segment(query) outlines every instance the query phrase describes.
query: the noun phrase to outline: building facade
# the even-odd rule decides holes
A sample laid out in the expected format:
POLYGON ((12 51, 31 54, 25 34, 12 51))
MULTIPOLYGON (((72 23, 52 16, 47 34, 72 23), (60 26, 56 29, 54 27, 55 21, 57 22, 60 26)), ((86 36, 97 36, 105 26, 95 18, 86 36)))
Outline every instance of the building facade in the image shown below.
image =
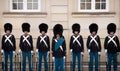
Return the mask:
MULTIPOLYGON (((34 51, 36 47, 36 40, 39 35, 40 35, 39 31, 38 26, 40 23, 47 23, 49 26, 48 35, 50 36, 50 40, 52 40, 53 32, 53 26, 58 23, 62 24, 64 28, 64 35, 66 40, 67 46, 67 61, 70 61, 70 57, 69 44, 70 36, 72 35, 72 31, 71 27, 73 23, 79 23, 81 26, 81 30, 80 34, 83 36, 84 40, 85 51, 84 54, 84 61, 87 62, 88 60, 88 53, 86 47, 86 40, 88 36, 89 34, 90 36, 89 30, 88 28, 91 23, 97 23, 99 27, 98 34, 101 37, 102 45, 101 62, 105 62, 105 54, 103 45, 105 36, 108 35, 107 32, 107 28, 106 28, 109 23, 115 23, 117 26, 117 30, 116 35, 118 35, 120 39, 120 0, 1 0, 0 3, 0 41, 4 32, 4 27, 3 27, 5 23, 9 23, 8 22, 13 24, 13 29, 12 34, 14 34, 16 38, 17 44, 17 48, 16 52, 18 51, 19 47, 19 41, 20 35, 24 34, 22 32, 21 24, 25 22, 26 22, 30 23, 31 27, 31 31, 30 34, 32 34, 34 41, 34 51)), ((120 54, 119 56, 119 62, 120 60, 120 54)))

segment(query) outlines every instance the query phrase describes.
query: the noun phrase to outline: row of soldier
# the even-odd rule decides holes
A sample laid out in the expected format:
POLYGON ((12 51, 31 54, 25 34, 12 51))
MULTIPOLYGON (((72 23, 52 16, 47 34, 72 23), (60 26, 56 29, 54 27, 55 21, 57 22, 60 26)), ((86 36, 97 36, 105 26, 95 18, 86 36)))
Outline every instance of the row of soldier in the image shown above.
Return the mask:
MULTIPOLYGON (((54 71, 64 71, 64 60, 66 57, 66 42, 64 36, 62 35, 63 33, 63 28, 61 24, 56 24, 53 29, 54 37, 53 35, 52 42, 52 58, 55 64, 55 66, 54 71)), ((117 36, 115 34, 116 30, 116 26, 114 23, 110 23, 107 27, 108 34, 105 39, 104 46, 107 58, 107 71, 111 71, 111 63, 113 59, 114 71, 118 71, 118 65, 117 61, 118 53, 120 50, 119 44, 119 40, 117 36)), ((93 71, 94 70, 93 68, 94 62, 95 64, 95 71, 99 71, 99 57, 101 50, 101 43, 99 35, 97 35, 98 27, 99 26, 95 23, 93 23, 89 26, 90 34, 87 39, 87 47, 89 54, 90 59, 89 60, 89 71, 93 71), (95 59, 95 62, 94 61, 95 59)), ((15 53, 16 47, 16 42, 15 38, 13 34, 11 34, 12 30, 12 24, 8 23, 7 22, 4 26, 5 33, 2 38, 2 46, 1 53, 5 54, 4 55, 4 71, 8 71, 8 56, 10 56, 10 71, 13 71, 13 54, 15 53)), ((81 56, 84 52, 84 44, 82 36, 80 33, 80 24, 76 23, 72 25, 73 34, 70 39, 70 43, 69 48, 70 46, 70 51, 72 54, 72 71, 75 71, 76 61, 76 57, 78 60, 78 71, 81 71, 81 56)), ((19 52, 22 52, 22 71, 26 71, 26 57, 28 57, 29 69, 29 71, 32 71, 32 68, 31 55, 33 52, 33 43, 32 36, 29 34, 30 30, 30 24, 28 23, 23 23, 22 26, 23 35, 22 36, 21 34, 19 48, 20 46, 19 52)), ((48 29, 48 25, 44 23, 41 23, 39 26, 40 34, 37 40, 36 53, 38 53, 39 62, 38 63, 38 71, 41 71, 42 61, 42 57, 44 57, 45 71, 48 71, 48 68, 47 57, 50 52, 50 42, 49 37, 50 36, 46 35, 48 29)))

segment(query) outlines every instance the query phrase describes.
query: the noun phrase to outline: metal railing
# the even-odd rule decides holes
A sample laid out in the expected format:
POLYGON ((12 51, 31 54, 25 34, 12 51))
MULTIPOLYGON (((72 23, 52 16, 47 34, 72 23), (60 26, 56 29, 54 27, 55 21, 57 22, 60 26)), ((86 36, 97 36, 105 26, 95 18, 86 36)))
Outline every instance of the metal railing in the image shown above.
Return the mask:
MULTIPOLYGON (((14 71, 22 71, 22 60, 21 62, 22 58, 20 53, 17 54, 15 54, 13 60, 13 67, 14 71)), ((32 67, 33 71, 38 71, 38 55, 37 54, 33 54, 32 57, 32 67)), ((65 60, 65 71, 72 71, 72 61, 71 60, 69 61, 68 62, 66 58, 65 60)), ((49 68, 48 66, 48 71, 53 71, 54 69, 54 63, 52 59, 52 57, 51 59, 49 54, 48 64, 49 68)), ((85 69, 89 68, 89 62, 84 62, 83 57, 82 55, 82 71, 88 71, 85 69)), ((0 70, 1 71, 1 70, 4 71, 4 57, 2 54, 1 59, 2 59, 0 63, 0 70)), ((102 67, 103 65, 106 70, 106 62, 100 62, 99 60, 100 67, 100 71, 102 71, 102 67)), ((42 71, 44 71, 44 63, 42 60, 42 71)), ((28 64, 28 60, 26 63, 27 67, 26 65, 27 70, 29 70, 28 64)), ((10 63, 8 60, 8 68, 9 70, 10 63)), ((76 64, 77 66, 77 61, 76 64)), ((120 63, 118 63, 119 64, 120 66, 120 63)))

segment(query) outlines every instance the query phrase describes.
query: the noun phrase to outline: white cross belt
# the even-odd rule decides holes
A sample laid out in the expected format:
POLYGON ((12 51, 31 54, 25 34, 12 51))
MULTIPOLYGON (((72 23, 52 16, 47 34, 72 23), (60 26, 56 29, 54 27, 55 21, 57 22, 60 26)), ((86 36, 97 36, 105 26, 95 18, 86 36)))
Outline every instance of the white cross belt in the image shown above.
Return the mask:
POLYGON ((80 36, 79 34, 77 37, 73 36, 74 40, 73 39, 73 43, 76 41, 81 48, 81 44, 78 40, 78 39, 80 36))
POLYGON ((10 39, 10 37, 13 35, 9 35, 8 38, 5 34, 5 39, 6 37, 5 42, 6 44, 7 40, 13 47, 13 44, 10 39))
POLYGON ((43 36, 40 36, 41 40, 40 39, 40 43, 43 41, 46 46, 47 48, 48 46, 45 40, 44 39, 48 36, 41 37, 43 36))

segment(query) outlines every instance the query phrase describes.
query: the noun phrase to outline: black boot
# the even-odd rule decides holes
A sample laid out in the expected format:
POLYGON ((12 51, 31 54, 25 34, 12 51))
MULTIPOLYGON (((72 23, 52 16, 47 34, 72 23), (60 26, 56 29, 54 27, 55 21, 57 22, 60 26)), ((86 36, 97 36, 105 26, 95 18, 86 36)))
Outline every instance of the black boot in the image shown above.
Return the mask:
POLYGON ((49 70, 44 70, 47 71, 49 70))

